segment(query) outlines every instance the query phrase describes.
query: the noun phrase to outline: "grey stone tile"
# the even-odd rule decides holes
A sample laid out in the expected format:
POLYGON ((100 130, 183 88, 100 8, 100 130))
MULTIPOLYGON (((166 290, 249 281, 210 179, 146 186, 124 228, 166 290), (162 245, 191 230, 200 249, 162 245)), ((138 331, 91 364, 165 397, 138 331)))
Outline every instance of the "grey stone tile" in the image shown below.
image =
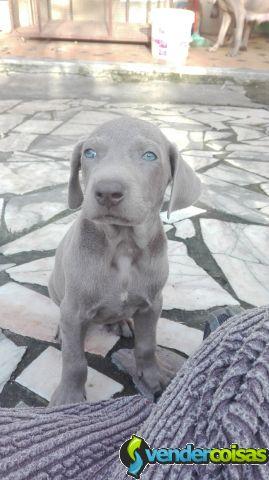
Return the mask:
POLYGON ((49 298, 21 285, 10 282, 0 287, 0 328, 7 329, 17 334, 34 338, 50 342, 54 340, 57 331, 59 320, 59 309, 49 298))
POLYGON ((5 264, 0 264, 0 272, 3 271, 4 271, 15 265, 14 263, 7 263, 5 264))
POLYGON ((17 403, 15 407, 17 409, 24 408, 28 408, 28 406, 25 402, 21 401, 17 403))
POLYGON ((9 135, 3 138, 0 138, 0 151, 5 152, 13 152, 17 150, 20 151, 26 151, 34 140, 36 139, 36 135, 29 134, 15 133, 10 133, 9 135))
POLYGON ((166 233, 171 230, 173 229, 173 225, 170 225, 166 224, 168 225, 163 225, 164 230, 166 233))
POLYGON ((193 238, 191 237, 195 236, 195 230, 193 224, 193 223, 190 219, 186 219, 179 222, 175 222, 174 225, 176 228, 175 236, 181 238, 185 239, 188 238, 193 238))
POLYGON ((264 192, 269 196, 269 181, 268 183, 264 183, 260 185, 264 192))
POLYGON ((69 136, 49 135, 44 137, 40 137, 35 141, 31 147, 31 153, 36 154, 42 156, 48 156, 52 157, 56 159, 65 160, 70 159, 74 147, 79 139, 79 137, 73 134, 69 136))
POLYGON ((0 100, 0 113, 5 112, 10 109, 14 107, 19 104, 20 101, 18 100, 0 100))
POLYGON ((257 306, 268 304, 269 292, 268 284, 269 272, 268 235, 268 227, 227 222, 223 222, 215 219, 200 219, 201 227, 204 240, 218 264, 223 271, 234 290, 240 299, 250 304, 257 306))
POLYGON ((177 309, 190 311, 207 309, 215 306, 230 305, 236 305, 239 303, 213 279, 209 276, 205 270, 198 266, 192 258, 188 256, 186 247, 182 242, 168 240, 169 277, 163 291, 163 310, 177 309))
POLYGON ((34 114, 37 112, 42 112, 58 110, 65 110, 69 108, 67 99, 57 99, 45 100, 34 100, 26 102, 21 103, 13 108, 12 112, 27 114, 34 114))
POLYGON ((246 119, 246 118, 249 114, 249 110, 252 110, 250 109, 238 107, 233 108, 227 107, 229 108, 222 107, 218 107, 217 109, 213 107, 210 108, 211 111, 220 114, 218 115, 223 115, 226 117, 231 117, 235 119, 246 119))
POLYGON ((94 111, 82 111, 73 117, 71 121, 73 123, 83 124, 90 125, 98 125, 110 120, 115 119, 120 117, 121 116, 114 113, 108 112, 102 111, 104 112, 94 111))
POLYGON ((53 112, 47 111, 49 112, 44 111, 46 112, 41 112, 35 113, 32 117, 32 119, 37 120, 48 121, 54 120, 54 114, 57 112, 53 112))
MULTIPOLYGON (((61 375, 61 352, 53 347, 49 347, 44 351, 16 378, 16 382, 22 385, 47 400, 49 400, 60 381, 61 375)), ((115 394, 120 392, 123 390, 123 386, 105 375, 90 367, 87 367, 87 378, 85 387, 87 399, 92 403, 111 398, 115 394)))
POLYGON ((11 278, 17 282, 24 283, 36 284, 44 286, 48 286, 49 277, 52 271, 55 261, 54 257, 46 257, 16 266, 10 265, 10 268, 7 268, 7 272, 11 278))
POLYGON ((2 214, 4 203, 4 199, 2 198, 0 198, 0 223, 1 225, 1 220, 2 214))
MULTIPOLYGON (((185 149, 189 146, 188 132, 183 131, 172 128, 166 127, 162 127, 161 129, 163 133, 168 139, 169 140, 177 145, 178 149, 181 151, 185 149)), ((199 133, 201 132, 196 132, 199 133)))
POLYGON ((264 135, 261 131, 253 129, 240 127, 238 126, 232 126, 232 128, 237 135, 237 141, 239 142, 246 141, 252 139, 256 139, 260 138, 264 135))
POLYGON ((8 162, 32 162, 30 163, 37 162, 43 162, 50 161, 50 163, 52 159, 50 157, 42 156, 35 155, 28 152, 15 152, 11 154, 7 159, 8 162))
POLYGON ((264 181, 264 177, 262 177, 253 173, 239 169, 231 167, 225 164, 221 164, 211 168, 204 172, 204 175, 221 180, 229 183, 233 183, 236 185, 243 185, 258 184, 264 181))
POLYGON ((205 158, 211 158, 218 154, 209 150, 205 150, 201 149, 202 150, 196 149, 198 150, 186 150, 184 151, 184 155, 188 156, 192 156, 194 155, 198 157, 205 158))
MULTIPOLYGON (((263 120, 264 121, 269 119, 269 111, 263 108, 231 107, 224 108, 222 107, 217 107, 217 111, 219 114, 223 114, 230 117, 234 117, 240 119, 245 119, 246 121, 250 118, 255 117, 263 120)), ((216 110, 216 108, 213 109, 216 110)), ((241 121, 243 124, 242 120, 241 121)))
POLYGON ((220 152, 224 150, 225 148, 229 143, 229 142, 221 140, 214 140, 216 141, 211 141, 207 143, 207 146, 213 150, 220 152))
POLYGON ((260 209, 260 212, 268 216, 268 223, 269 221, 269 206, 265 207, 264 207, 260 209))
POLYGON ((204 150, 188 150, 181 153, 183 159, 195 170, 199 170, 199 169, 204 167, 209 166, 219 161, 219 159, 215 157, 216 153, 216 152, 204 150))
POLYGON ((25 229, 28 229, 41 222, 47 221, 54 216, 68 208, 67 201, 67 187, 63 186, 59 186, 48 191, 26 194, 23 196, 14 197, 9 200, 6 206, 5 213, 5 221, 8 230, 13 233, 17 233, 25 229))
POLYGON ((61 110, 50 112, 51 119, 54 120, 64 122, 69 120, 75 115, 81 111, 81 108, 76 107, 72 107, 65 110, 61 110))
MULTIPOLYGON (((251 128, 252 126, 256 127, 264 126, 266 120, 261 117, 254 115, 252 116, 250 116, 244 119, 234 119, 228 122, 226 122, 232 126, 239 126, 247 128, 251 128)), ((266 121, 268 124, 268 119, 266 121)))
POLYGON ((1 166, 1 176, 0 193, 13 193, 20 194, 41 188, 66 182, 68 181, 69 173, 69 164, 66 162, 60 162, 49 161, 45 162, 32 163, 28 162, 10 162, 7 164, 1 166))
POLYGON ((200 177, 203 183, 203 187, 201 195, 199 199, 202 202, 206 205, 216 210, 230 214, 251 222, 255 222, 264 224, 268 224, 268 217, 258 211, 257 209, 267 206, 268 202, 268 196, 254 192, 247 189, 218 180, 202 174, 199 174, 200 177))
POLYGON ((173 115, 169 114, 165 114, 164 116, 163 112, 161 115, 156 115, 156 119, 160 122, 168 124, 181 125, 194 125, 198 127, 200 127, 200 122, 195 120, 179 114, 173 115))
POLYGON ((256 174, 260 175, 264 177, 269 178, 269 162, 262 162, 247 160, 239 160, 234 158, 230 158, 226 160, 233 165, 242 169, 248 172, 252 172, 256 174))
POLYGON ((157 344, 161 346, 177 350, 184 353, 189 356, 195 353, 201 344, 203 339, 203 332, 197 329, 189 327, 190 326, 164 318, 160 318, 157 324, 157 344))
POLYGON ((172 212, 168 218, 167 214, 168 212, 167 211, 161 212, 160 216, 163 222, 171 224, 178 222, 187 218, 192 218, 190 217, 196 216, 202 213, 206 212, 206 210, 193 206, 192 206, 172 212))
POLYGON ((189 137, 192 142, 199 143, 203 144, 204 138, 204 134, 203 132, 195 131, 196 132, 191 132, 189 133, 189 137))
POLYGON ((56 128, 61 124, 61 121, 49 120, 44 120, 30 119, 23 123, 17 127, 16 126, 16 131, 24 133, 39 134, 47 134, 49 133, 56 128))
POLYGON ((94 100, 88 99, 82 98, 84 99, 73 99, 69 101, 71 107, 86 107, 91 109, 103 107, 105 105, 105 101, 104 100, 98 101, 100 100, 94 100))
POLYGON ((136 104, 134 107, 125 107, 120 104, 121 105, 115 105, 110 107, 109 112, 110 113, 114 113, 122 115, 127 115, 136 118, 143 118, 146 114, 144 110, 137 108, 136 104))
POLYGON ((204 174, 199 174, 199 176, 206 185, 207 186, 214 186, 221 191, 222 189, 230 195, 237 199, 242 201, 245 205, 251 208, 261 208, 268 205, 268 198, 265 194, 258 193, 247 188, 239 187, 241 186, 232 185, 224 181, 213 179, 209 177, 204 174))
POLYGON ((77 136, 77 141, 81 136, 85 136, 89 135, 95 130, 96 126, 94 125, 93 125, 74 123, 72 118, 72 120, 68 121, 52 132, 52 135, 64 135, 77 136))
POLYGON ((6 133, 10 130, 11 130, 18 125, 25 119, 24 115, 16 114, 11 114, 7 113, 9 114, 1 114, 0 117, 0 138, 4 138, 3 137, 2 135, 6 133))
POLYGON ((22 346, 20 348, 7 338, 5 336, 0 329, 0 393, 1 393, 6 383, 10 378, 11 374, 16 370, 17 366, 21 360, 27 348, 22 346))
POLYGON ((226 151, 231 152, 236 152, 236 155, 238 151, 243 152, 245 152, 244 151, 249 153, 252 151, 253 151, 260 154, 261 157, 263 153, 268 153, 268 147, 261 145, 256 145, 254 146, 241 143, 239 144, 230 144, 226 146, 226 151))
POLYGON ((87 331, 84 348, 87 352, 91 353, 105 357, 108 353, 115 345, 120 338, 120 337, 110 330, 106 327, 108 326, 95 324, 96 325, 91 325, 87 331))
POLYGON ((230 159, 247 160, 262 162, 268 162, 269 160, 269 152, 267 153, 262 153, 254 151, 255 150, 242 151, 238 151, 229 153, 226 158, 226 159, 230 159))
POLYGON ((229 116, 220 115, 217 113, 205 112, 207 113, 199 113, 191 114, 189 112, 186 116, 189 118, 193 119, 193 121, 201 123, 208 125, 216 130, 225 130, 228 128, 227 127, 223 122, 231 119, 230 118, 229 116))
POLYGON ((230 131, 222 132, 209 131, 205 133, 204 141, 207 142, 211 141, 220 140, 224 139, 232 135, 230 131))
POLYGON ((76 213, 63 218, 25 235, 0 247, 0 253, 7 255, 11 255, 16 253, 30 251, 34 250, 39 251, 47 251, 51 250, 56 249, 59 243, 77 216, 77 213, 76 213))
POLYGON ((257 140, 257 139, 245 141, 244 143, 250 146, 251 150, 252 148, 253 147, 269 147, 269 140, 267 136, 263 136, 257 140))

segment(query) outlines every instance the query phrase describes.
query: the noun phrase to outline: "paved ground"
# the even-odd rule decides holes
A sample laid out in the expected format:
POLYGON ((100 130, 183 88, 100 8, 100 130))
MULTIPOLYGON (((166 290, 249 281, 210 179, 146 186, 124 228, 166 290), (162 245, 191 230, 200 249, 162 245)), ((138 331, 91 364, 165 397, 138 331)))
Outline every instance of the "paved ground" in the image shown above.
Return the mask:
MULTIPOLYGON (((36 59, 41 58, 60 60, 100 61, 111 62, 144 63, 150 64, 160 63, 153 59, 150 48, 146 45, 114 44, 108 43, 63 41, 41 40, 27 39, 17 36, 0 33, 0 52, 1 58, 10 58, 15 57, 36 59)), ((208 52, 208 48, 190 48, 187 63, 188 66, 235 68, 245 69, 268 70, 269 58, 269 51, 268 46, 269 40, 268 36, 261 36, 256 34, 250 41, 247 52, 242 52, 236 57, 231 57, 227 56, 229 46, 227 45, 215 52, 208 52)), ((215 38, 211 37, 210 41, 215 44, 215 38)))
MULTIPOLYGON (((169 221, 166 215, 167 201, 161 214, 168 237, 170 267, 170 276, 164 291, 164 307, 158 331, 158 344, 175 352, 184 358, 194 352, 202 341, 202 332, 205 320, 214 308, 227 305, 248 308, 268 303, 269 254, 268 243, 269 201, 269 108, 256 102, 244 88, 230 84, 218 85, 185 85, 156 82, 149 84, 117 84, 97 83, 84 77, 20 74, 0 75, 0 158, 1 164, 0 199, 1 225, 0 244, 0 327, 3 331, 0 341, 0 404, 6 406, 16 405, 21 401, 30 405, 45 405, 60 375, 60 351, 54 337, 57 328, 58 310, 48 297, 47 280, 52 267, 55 248, 77 214, 67 209, 66 196, 70 153, 77 139, 105 120, 127 114, 154 122, 176 143, 184 158, 198 173, 204 185, 202 196, 195 206, 174 213, 169 221)), ((111 353, 125 346, 132 347, 132 341, 120 339, 111 333, 96 331, 89 337, 86 346, 89 367, 88 390, 90 398, 95 400, 136 391, 130 378, 118 370, 111 362, 111 353)), ((253 86, 252 93, 260 89, 253 86)))

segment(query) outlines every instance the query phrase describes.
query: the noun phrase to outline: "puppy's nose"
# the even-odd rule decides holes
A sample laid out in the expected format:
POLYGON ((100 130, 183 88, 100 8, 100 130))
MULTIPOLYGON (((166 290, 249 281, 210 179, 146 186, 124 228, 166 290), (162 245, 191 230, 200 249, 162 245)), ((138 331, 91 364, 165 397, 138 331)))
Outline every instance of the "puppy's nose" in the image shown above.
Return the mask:
POLYGON ((118 182, 101 181, 96 185, 95 192, 95 197, 97 201, 100 205, 109 207, 118 205, 122 201, 124 197, 124 189, 122 184, 118 182))

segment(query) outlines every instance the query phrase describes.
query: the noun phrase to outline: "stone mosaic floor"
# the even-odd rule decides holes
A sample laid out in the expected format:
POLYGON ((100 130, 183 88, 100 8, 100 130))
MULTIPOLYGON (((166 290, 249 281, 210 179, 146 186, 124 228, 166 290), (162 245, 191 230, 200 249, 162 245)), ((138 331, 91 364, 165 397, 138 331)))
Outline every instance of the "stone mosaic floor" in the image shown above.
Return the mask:
MULTIPOLYGON (((174 213, 168 221, 165 202, 161 216, 168 236, 170 269, 169 279, 164 291, 164 305, 157 336, 158 345, 172 350, 185 358, 193 353, 201 343, 203 327, 209 311, 222 305, 250 307, 268 303, 269 255, 268 225, 269 217, 269 110, 262 108, 186 106, 173 106, 164 104, 112 103, 83 99, 77 100, 61 99, 20 102, 16 100, 0 100, 0 160, 1 164, 0 201, 1 223, 0 276, 0 403, 3 407, 19 404, 46 405, 59 378, 61 359, 59 346, 54 339, 59 315, 58 308, 48 299, 47 280, 53 265, 55 248, 78 214, 68 210, 66 202, 70 152, 79 137, 89 132, 98 124, 122 114, 130 114, 156 123, 170 139, 176 142, 184 158, 198 173, 204 185, 203 192, 196 205, 174 213)), ((134 387, 128 375, 121 373, 111 361, 111 355, 115 350, 132 346, 132 340, 120 339, 114 334, 98 329, 87 338, 86 347, 88 366, 87 392, 92 401, 135 392, 134 387)))

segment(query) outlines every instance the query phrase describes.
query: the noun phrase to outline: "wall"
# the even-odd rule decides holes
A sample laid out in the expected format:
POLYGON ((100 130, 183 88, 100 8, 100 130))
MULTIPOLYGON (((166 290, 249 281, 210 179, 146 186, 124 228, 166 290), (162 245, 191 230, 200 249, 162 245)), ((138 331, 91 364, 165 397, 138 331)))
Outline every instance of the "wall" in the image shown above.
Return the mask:
POLYGON ((219 31, 221 19, 221 17, 218 19, 211 19, 210 16, 211 10, 213 5, 209 3, 208 0, 200 0, 200 3, 202 11, 201 33, 206 34, 213 35, 217 35, 219 31))

